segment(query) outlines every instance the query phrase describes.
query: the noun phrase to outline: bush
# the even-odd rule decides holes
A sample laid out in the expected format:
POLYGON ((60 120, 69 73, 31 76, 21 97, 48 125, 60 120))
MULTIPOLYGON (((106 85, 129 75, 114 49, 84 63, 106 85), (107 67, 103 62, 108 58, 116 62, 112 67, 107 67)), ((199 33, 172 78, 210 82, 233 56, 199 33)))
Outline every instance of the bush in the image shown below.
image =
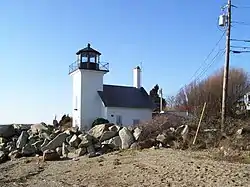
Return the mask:
POLYGON ((97 125, 102 124, 108 123, 110 122, 106 119, 102 118, 98 118, 94 120, 92 124, 92 128, 93 127, 97 125))
MULTIPOLYGON (((186 103, 186 99, 185 97, 184 90, 180 90, 176 97, 177 102, 180 105, 186 105, 191 107, 191 113, 198 115, 200 115, 204 102, 207 102, 207 106, 205 112, 205 117, 207 116, 211 117, 212 116, 220 116, 221 108, 222 89, 223 69, 221 69, 205 79, 199 82, 193 82, 188 85, 185 89, 188 97, 188 103, 186 103)), ((249 91, 250 85, 249 77, 248 73, 244 71, 244 69, 231 68, 229 72, 228 92, 227 109, 227 115, 235 118, 235 106, 238 100, 248 91, 249 91)))

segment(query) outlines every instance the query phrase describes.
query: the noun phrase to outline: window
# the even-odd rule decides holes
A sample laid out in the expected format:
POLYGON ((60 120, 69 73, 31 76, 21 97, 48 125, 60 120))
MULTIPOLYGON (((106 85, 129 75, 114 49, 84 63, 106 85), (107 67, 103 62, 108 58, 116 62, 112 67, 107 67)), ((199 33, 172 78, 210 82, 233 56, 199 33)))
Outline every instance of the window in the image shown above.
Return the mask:
POLYGON ((139 124, 140 120, 138 119, 134 119, 133 121, 133 125, 135 125, 139 124))
POLYGON ((116 124, 121 125, 122 125, 122 116, 118 115, 116 115, 116 124))

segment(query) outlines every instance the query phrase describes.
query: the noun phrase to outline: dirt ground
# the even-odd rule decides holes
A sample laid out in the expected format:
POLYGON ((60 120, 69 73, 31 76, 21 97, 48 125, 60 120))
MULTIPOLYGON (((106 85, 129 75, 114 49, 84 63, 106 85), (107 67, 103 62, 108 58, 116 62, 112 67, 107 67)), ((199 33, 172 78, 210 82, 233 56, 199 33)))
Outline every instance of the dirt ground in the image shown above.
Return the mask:
POLYGON ((98 186, 103 187, 132 186, 136 187, 143 186, 179 186, 214 186, 250 186, 250 164, 231 163, 223 161, 216 161, 210 158, 207 152, 194 152, 165 149, 159 150, 150 149, 141 151, 130 150, 119 152, 115 152, 95 158, 80 157, 79 160, 70 160, 43 162, 37 157, 31 158, 22 158, 16 161, 10 161, 0 165, 0 187, 18 186, 33 187, 66 187, 70 186, 81 187, 91 187, 98 186))

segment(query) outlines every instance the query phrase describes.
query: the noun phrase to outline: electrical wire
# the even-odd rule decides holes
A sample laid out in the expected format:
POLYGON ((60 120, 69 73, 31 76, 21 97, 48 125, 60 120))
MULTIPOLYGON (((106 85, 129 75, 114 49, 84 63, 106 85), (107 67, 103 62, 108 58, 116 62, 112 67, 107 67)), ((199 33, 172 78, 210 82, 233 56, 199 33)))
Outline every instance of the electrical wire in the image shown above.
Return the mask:
POLYGON ((250 42, 250 40, 238 39, 229 39, 232 41, 245 42, 250 42))
POLYGON ((195 79, 197 80, 193 80, 196 81, 201 80, 201 78, 208 70, 215 62, 218 62, 216 60, 218 56, 219 60, 223 55, 225 53, 225 49, 222 50, 220 50, 214 57, 211 61, 206 68, 207 69, 205 69, 197 76, 199 77, 195 79))
POLYGON ((219 44, 222 39, 224 36, 226 32, 225 30, 222 35, 217 42, 214 47, 205 59, 201 65, 195 72, 190 79, 190 81, 191 81, 202 67, 206 62, 214 51, 219 44))
POLYGON ((250 47, 246 46, 229 46, 232 48, 236 48, 249 49, 250 47))

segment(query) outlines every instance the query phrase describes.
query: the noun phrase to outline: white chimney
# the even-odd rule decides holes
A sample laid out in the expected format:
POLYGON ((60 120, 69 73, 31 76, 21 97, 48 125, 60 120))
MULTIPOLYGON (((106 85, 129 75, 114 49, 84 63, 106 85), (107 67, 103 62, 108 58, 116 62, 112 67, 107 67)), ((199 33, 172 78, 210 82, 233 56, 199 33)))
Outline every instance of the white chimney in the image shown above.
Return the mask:
POLYGON ((137 67, 133 69, 133 86, 137 88, 141 88, 141 69, 138 65, 137 67))

